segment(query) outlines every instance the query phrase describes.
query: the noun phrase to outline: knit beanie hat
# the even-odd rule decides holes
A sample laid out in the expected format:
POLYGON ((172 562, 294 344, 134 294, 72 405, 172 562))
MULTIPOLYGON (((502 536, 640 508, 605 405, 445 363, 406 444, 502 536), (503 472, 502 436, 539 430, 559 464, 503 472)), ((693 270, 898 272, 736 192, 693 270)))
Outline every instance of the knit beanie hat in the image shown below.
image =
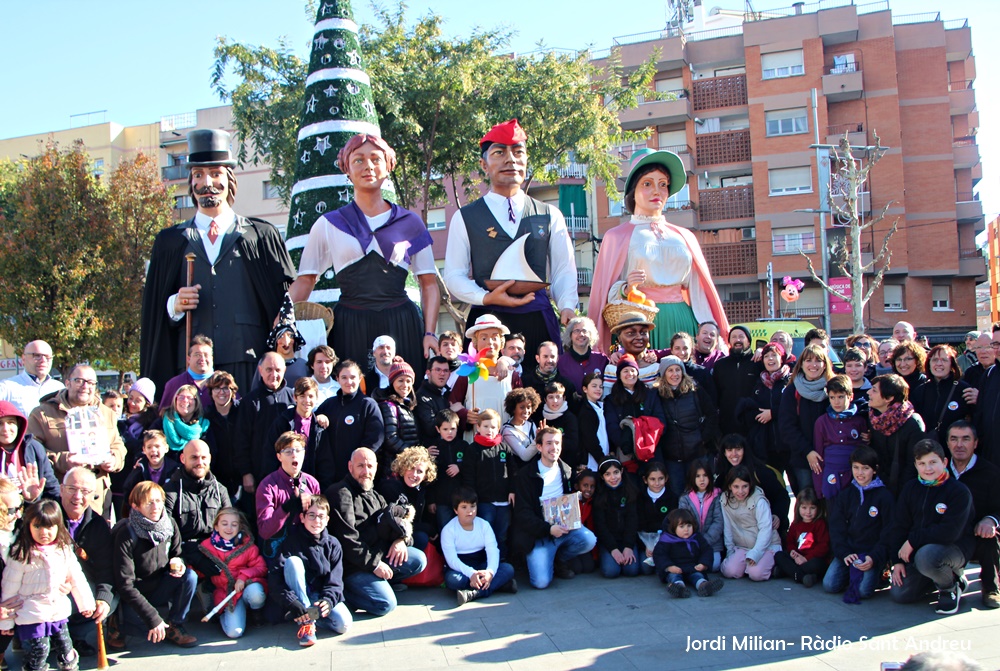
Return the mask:
POLYGON ((156 385, 150 378, 142 377, 135 381, 128 392, 136 391, 146 399, 147 403, 153 404, 156 391, 156 385))
POLYGON ((634 357, 630 354, 626 354, 622 355, 617 366, 616 372, 616 376, 620 375, 621 371, 627 367, 635 368, 638 372, 639 367, 634 357))
POLYGON ((395 379, 402 375, 409 375, 411 379, 415 379, 414 369, 401 357, 398 356, 394 358, 389 370, 388 376, 390 385, 394 383, 395 379))
POLYGON ((740 325, 736 325, 730 327, 729 337, 731 342, 731 338, 733 331, 738 330, 742 331, 746 336, 747 340, 752 343, 752 338, 750 332, 746 326, 740 325))
POLYGON ((762 348, 761 353, 762 357, 772 351, 777 352, 780 358, 782 363, 786 363, 786 353, 782 344, 777 342, 770 342, 762 348))
POLYGON ((686 369, 684 363, 679 357, 673 355, 669 355, 660 359, 659 368, 659 374, 662 375, 671 365, 676 365, 681 367, 683 373, 686 369))

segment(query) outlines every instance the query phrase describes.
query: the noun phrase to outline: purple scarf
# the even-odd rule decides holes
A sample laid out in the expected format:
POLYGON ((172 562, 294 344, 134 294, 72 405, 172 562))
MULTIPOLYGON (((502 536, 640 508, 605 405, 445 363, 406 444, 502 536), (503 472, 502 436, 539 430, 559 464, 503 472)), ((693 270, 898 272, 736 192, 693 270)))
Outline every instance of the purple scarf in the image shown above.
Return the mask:
POLYGON ((390 262, 397 244, 403 242, 409 243, 403 254, 401 261, 409 265, 413 255, 430 246, 433 242, 425 224, 418 215, 395 204, 391 204, 391 212, 388 222, 374 231, 370 227, 365 216, 356 203, 352 201, 347 206, 324 215, 333 226, 357 239, 365 255, 374 237, 386 263, 390 262))

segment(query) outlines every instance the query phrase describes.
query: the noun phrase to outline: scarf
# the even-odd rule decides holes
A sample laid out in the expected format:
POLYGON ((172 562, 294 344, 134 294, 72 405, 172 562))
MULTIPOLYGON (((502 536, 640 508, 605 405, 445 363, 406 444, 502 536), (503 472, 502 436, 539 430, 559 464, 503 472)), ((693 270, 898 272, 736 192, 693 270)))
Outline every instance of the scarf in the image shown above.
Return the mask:
POLYGON ((540 367, 536 366, 535 374, 539 380, 546 385, 551 382, 555 379, 558 373, 558 368, 554 369, 550 374, 545 374, 541 372, 540 367))
POLYGON ((873 428, 881 434, 888 437, 894 434, 914 413, 914 406, 908 401, 891 405, 886 411, 879 415, 872 414, 870 421, 873 428))
POLYGON ((146 518, 136 509, 132 508, 129 514, 127 523, 131 529, 138 537, 149 539, 154 545, 158 545, 172 538, 173 534, 173 525, 170 517, 164 512, 158 521, 154 522, 146 518))
POLYGON ((208 419, 202 418, 190 424, 184 421, 174 412, 169 412, 163 416, 163 431, 166 437, 170 450, 176 452, 181 450, 189 441, 198 439, 207 431, 209 424, 208 419))
MULTIPOLYGON (((852 564, 849 570, 849 580, 847 589, 843 597, 843 602, 849 604, 857 605, 861 603, 860 588, 864 576, 864 572, 858 569, 852 564)), ((863 553, 857 553, 857 561, 863 563, 867 558, 867 554, 863 553)))
POLYGON ((559 409, 555 411, 552 410, 545 404, 542 409, 543 416, 545 420, 555 420, 561 417, 568 409, 568 402, 564 400, 559 409))
POLYGON ((844 411, 840 412, 834 411, 832 406, 828 407, 826 412, 829 417, 833 419, 847 419, 856 415, 858 410, 856 405, 852 404, 844 411))
POLYGON ((782 365, 778 370, 771 373, 766 371, 761 372, 760 377, 764 385, 769 389, 773 389, 774 383, 788 376, 790 371, 787 365, 782 365))
POLYGON ((492 439, 487 438, 480 434, 476 433, 474 437, 474 442, 479 445, 485 447, 495 447, 500 443, 502 439, 502 435, 498 433, 496 437, 492 439))
POLYGON ((949 479, 950 475, 948 469, 944 469, 938 477, 933 480, 926 480, 918 475, 918 480, 922 485, 930 487, 937 487, 942 485, 949 479))
POLYGON ((800 396, 814 402, 820 402, 826 399, 826 392, 825 388, 827 380, 822 377, 812 381, 808 381, 803 374, 798 374, 793 381, 796 390, 800 396))
POLYGON ((860 498, 859 505, 864 503, 864 493, 869 490, 884 486, 884 484, 878 476, 876 475, 868 485, 862 486, 852 479, 850 483, 859 490, 860 498))
POLYGON ((659 542, 668 543, 685 543, 689 552, 695 555, 698 551, 699 545, 694 534, 690 537, 686 539, 682 539, 675 535, 664 530, 660 535, 659 542))
POLYGON ((227 540, 221 536, 218 532, 213 530, 210 536, 210 544, 216 549, 225 552, 231 552, 241 545, 243 541, 243 532, 239 532, 232 540, 227 540))
POLYGON ((187 373, 193 380, 198 381, 202 381, 207 379, 213 375, 215 371, 209 371, 208 373, 202 374, 195 373, 191 368, 187 368, 187 373))
POLYGON ((569 347, 567 351, 573 360, 579 363, 584 363, 588 361, 592 353, 592 349, 589 346, 585 352, 586 353, 581 354, 577 353, 573 347, 569 347))

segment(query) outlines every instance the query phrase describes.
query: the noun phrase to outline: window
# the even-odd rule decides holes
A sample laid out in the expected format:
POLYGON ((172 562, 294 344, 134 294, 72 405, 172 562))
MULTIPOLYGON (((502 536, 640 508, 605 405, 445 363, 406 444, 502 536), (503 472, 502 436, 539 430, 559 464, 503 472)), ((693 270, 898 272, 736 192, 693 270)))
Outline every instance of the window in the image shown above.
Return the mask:
POLYGON ((789 254, 798 254, 799 252, 816 253, 816 239, 814 229, 810 227, 795 227, 797 228, 775 229, 772 235, 772 251, 774 255, 789 254))
POLYGON ((169 154, 168 158, 170 162, 169 165, 185 165, 188 161, 188 154, 169 154))
POLYGON ((833 61, 833 66, 830 71, 830 74, 840 74, 853 72, 857 71, 854 53, 848 53, 850 54, 835 55, 833 61))
POLYGON ((808 126, 806 112, 804 108, 771 111, 765 112, 766 126, 766 136, 775 136, 796 134, 808 132, 808 126))
POLYGON ((679 98, 684 97, 683 82, 683 77, 676 77, 657 80, 654 83, 654 88, 657 93, 671 93, 675 95, 679 98))
POLYGON ((812 191, 811 171, 809 167, 804 167, 772 169, 768 171, 769 177, 769 195, 777 195, 808 192, 812 191))
POLYGON ((271 181, 263 181, 263 199, 277 199, 279 196, 278 189, 272 185, 271 181))
POLYGON ((946 285, 934 285, 932 288, 932 310, 950 310, 950 286, 946 285))
POLYGON ((440 230, 444 230, 446 227, 446 213, 445 208, 434 208, 427 211, 427 228, 429 231, 440 230))
POLYGON ((675 210, 680 209, 690 204, 690 192, 689 187, 686 183, 679 192, 668 198, 663 209, 666 210, 675 210))
POLYGON ((94 160, 92 165, 94 178, 99 179, 104 175, 104 159, 100 158, 94 160))
POLYGON ((762 78, 766 80, 800 75, 804 75, 803 54, 802 49, 764 54, 761 56, 762 64, 762 78))
POLYGON ((174 196, 174 209, 180 209, 194 207, 194 203, 192 199, 188 194, 183 196, 174 196))
POLYGON ((884 297, 884 309, 888 311, 895 310, 904 310, 904 290, 903 285, 884 285, 883 289, 884 297))
POLYGON ((623 200, 610 197, 608 199, 609 217, 618 216, 622 216, 623 212, 623 200))
POLYGON ((674 130, 672 131, 664 131, 658 133, 658 148, 676 152, 687 151, 687 142, 686 131, 682 130, 674 130))

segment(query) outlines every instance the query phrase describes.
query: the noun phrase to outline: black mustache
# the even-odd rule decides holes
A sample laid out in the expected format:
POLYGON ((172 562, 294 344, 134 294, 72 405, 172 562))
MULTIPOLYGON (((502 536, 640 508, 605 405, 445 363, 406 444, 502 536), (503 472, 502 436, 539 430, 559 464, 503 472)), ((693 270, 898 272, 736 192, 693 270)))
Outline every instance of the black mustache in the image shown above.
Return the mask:
POLYGON ((217 195, 221 193, 223 189, 212 186, 206 186, 204 187, 196 187, 194 190, 195 194, 200 195, 217 195))

